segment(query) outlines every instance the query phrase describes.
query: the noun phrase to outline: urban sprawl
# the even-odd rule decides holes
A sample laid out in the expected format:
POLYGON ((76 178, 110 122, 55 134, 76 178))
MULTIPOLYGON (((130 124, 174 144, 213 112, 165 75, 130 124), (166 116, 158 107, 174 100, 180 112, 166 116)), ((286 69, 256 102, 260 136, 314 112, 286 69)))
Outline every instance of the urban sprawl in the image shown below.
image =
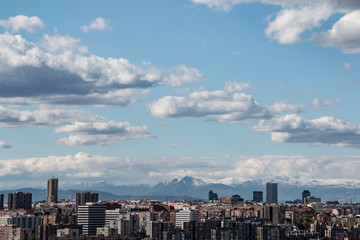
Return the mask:
POLYGON ((48 179, 47 186, 46 201, 32 203, 32 193, 14 192, 8 194, 7 204, 4 204, 4 195, 0 194, 0 239, 123 239, 184 240, 192 239, 207 240, 230 240, 234 239, 267 240, 298 239, 360 239, 360 204, 340 204, 336 201, 325 202, 311 195, 310 191, 306 190, 299 194, 299 199, 294 201, 282 203, 278 203, 278 183, 266 183, 266 198, 263 199, 263 191, 253 191, 253 200, 245 201, 238 195, 219 197, 216 193, 209 189, 208 201, 168 201, 164 202, 153 200, 111 201, 102 201, 98 193, 92 192, 82 192, 76 193, 75 199, 58 199, 58 178, 48 179))

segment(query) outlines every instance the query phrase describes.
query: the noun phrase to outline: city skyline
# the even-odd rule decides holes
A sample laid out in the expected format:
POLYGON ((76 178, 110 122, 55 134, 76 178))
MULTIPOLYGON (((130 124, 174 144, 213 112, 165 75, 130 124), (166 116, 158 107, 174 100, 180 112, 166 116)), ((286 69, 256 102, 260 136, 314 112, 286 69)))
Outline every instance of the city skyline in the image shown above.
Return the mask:
POLYGON ((59 186, 104 181, 118 185, 151 184, 186 176, 198 177, 205 181, 232 184, 248 180, 285 178, 302 183, 337 184, 360 185, 358 173, 360 169, 360 122, 357 117, 360 86, 360 23, 360 4, 354 0, 330 0, 326 2, 308 1, 203 0, 157 1, 128 0, 99 3, 95 1, 59 2, 16 0, 4 3, 0 13, 0 189, 21 187, 25 185, 47 187, 43 180, 52 176, 61 179, 59 186))

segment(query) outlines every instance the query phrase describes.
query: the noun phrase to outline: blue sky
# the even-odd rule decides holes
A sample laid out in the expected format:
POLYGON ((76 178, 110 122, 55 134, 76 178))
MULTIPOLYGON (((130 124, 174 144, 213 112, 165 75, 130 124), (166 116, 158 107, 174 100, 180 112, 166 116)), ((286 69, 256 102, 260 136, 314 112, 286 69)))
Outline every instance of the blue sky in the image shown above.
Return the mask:
POLYGON ((0 170, 1 188, 29 185, 40 186, 51 176, 58 176, 64 186, 84 182, 108 181, 117 184, 153 183, 187 175, 203 178, 210 182, 236 183, 249 179, 268 179, 285 176, 303 182, 317 180, 323 182, 358 182, 360 136, 359 101, 360 4, 354 0, 303 1, 267 0, 262 1, 248 0, 126 0, 101 3, 97 1, 6 1, 0 11, 0 170))

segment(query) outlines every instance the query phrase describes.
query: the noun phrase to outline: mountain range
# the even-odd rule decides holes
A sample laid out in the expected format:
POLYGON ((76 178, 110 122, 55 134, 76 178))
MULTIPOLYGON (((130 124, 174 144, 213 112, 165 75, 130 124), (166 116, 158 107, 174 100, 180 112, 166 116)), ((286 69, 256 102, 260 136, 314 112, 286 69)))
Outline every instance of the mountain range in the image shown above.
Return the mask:
MULTIPOLYGON (((75 192, 91 191, 98 192, 100 200, 117 200, 148 199, 165 201, 166 200, 207 200, 209 189, 217 193, 219 197, 226 196, 230 196, 237 194, 247 200, 252 200, 252 191, 263 191, 264 199, 266 194, 265 187, 265 182, 262 180, 251 180, 236 184, 229 185, 220 183, 208 183, 201 179, 193 177, 187 176, 182 178, 176 178, 171 181, 163 182, 157 184, 153 186, 149 185, 119 185, 119 186, 104 182, 98 182, 90 185, 81 184, 73 186, 64 187, 59 190, 59 199, 75 198, 75 192)), ((339 185, 329 184, 327 185, 323 183, 319 184, 314 183, 310 184, 301 184, 295 181, 287 181, 288 179, 277 178, 271 180, 278 183, 278 189, 279 201, 283 201, 301 199, 301 194, 304 189, 309 190, 313 196, 322 198, 323 201, 337 200, 340 202, 360 202, 360 189, 352 184, 343 184, 339 185)), ((29 192, 33 192, 33 201, 45 201, 46 189, 22 188, 24 189, 6 190, 0 191, 0 193, 5 194, 5 201, 8 193, 16 191, 29 192)))

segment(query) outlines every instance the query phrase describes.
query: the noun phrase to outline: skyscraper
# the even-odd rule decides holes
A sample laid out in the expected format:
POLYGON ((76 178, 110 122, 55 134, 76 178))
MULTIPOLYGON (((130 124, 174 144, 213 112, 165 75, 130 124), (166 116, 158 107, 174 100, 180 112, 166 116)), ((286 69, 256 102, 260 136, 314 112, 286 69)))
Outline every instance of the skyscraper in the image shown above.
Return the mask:
POLYGON ((4 194, 0 194, 0 210, 3 210, 4 208, 4 194))
POLYGON ((277 203, 278 201, 278 184, 276 183, 272 183, 268 182, 267 184, 266 182, 266 202, 273 203, 277 203))
POLYGON ((195 211, 188 208, 184 208, 184 209, 178 212, 176 212, 176 222, 175 226, 181 228, 183 223, 183 222, 198 221, 199 221, 199 216, 198 212, 195 211))
POLYGON ((210 201, 218 200, 218 196, 216 192, 215 194, 212 190, 209 190, 209 201, 210 201))
POLYGON ((105 225, 105 216, 106 208, 104 204, 100 203, 92 203, 88 202, 90 203, 86 203, 86 205, 78 206, 78 224, 83 226, 82 227, 82 233, 85 235, 95 235, 96 233, 96 229, 99 227, 104 227, 105 225))
POLYGON ((263 202, 263 192, 261 191, 253 191, 253 201, 256 202, 263 202))
POLYGON ((84 205, 88 202, 98 202, 98 193, 84 192, 80 193, 76 193, 75 202, 76 202, 76 206, 84 205))
POLYGON ((302 203, 305 204, 305 199, 310 196, 311 196, 311 194, 309 190, 304 190, 302 193, 302 203))
POLYGON ((17 209, 23 209, 30 210, 32 207, 32 193, 14 192, 8 194, 8 209, 16 210, 17 209))
POLYGON ((48 204, 52 203, 56 203, 58 200, 58 178, 51 178, 53 179, 48 179, 47 183, 47 187, 46 202, 48 204))

